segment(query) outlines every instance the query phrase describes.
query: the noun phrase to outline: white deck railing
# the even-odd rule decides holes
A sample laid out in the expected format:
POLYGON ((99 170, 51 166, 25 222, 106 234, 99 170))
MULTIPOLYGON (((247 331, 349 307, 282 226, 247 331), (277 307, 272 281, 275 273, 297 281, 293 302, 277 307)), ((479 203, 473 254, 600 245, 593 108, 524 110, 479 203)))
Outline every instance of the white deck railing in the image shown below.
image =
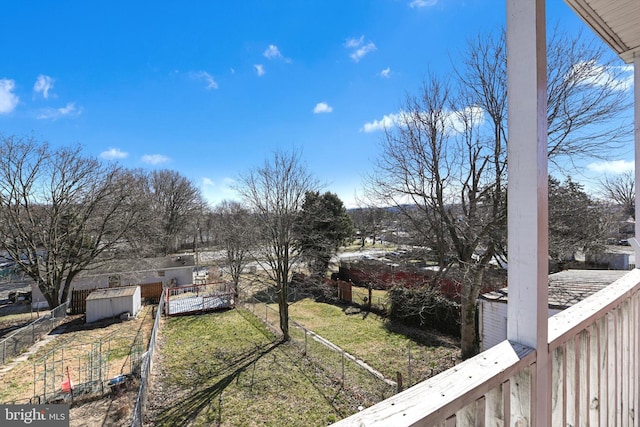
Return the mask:
MULTIPOLYGON (((538 424, 557 426, 638 426, 640 419, 636 414, 640 405, 640 327, 640 270, 636 269, 603 290, 549 319, 549 391, 551 412, 548 421, 538 424)), ((339 422, 335 426, 521 426, 531 425, 531 414, 535 412, 535 378, 536 350, 514 343, 504 341, 496 346, 440 374, 339 422)))

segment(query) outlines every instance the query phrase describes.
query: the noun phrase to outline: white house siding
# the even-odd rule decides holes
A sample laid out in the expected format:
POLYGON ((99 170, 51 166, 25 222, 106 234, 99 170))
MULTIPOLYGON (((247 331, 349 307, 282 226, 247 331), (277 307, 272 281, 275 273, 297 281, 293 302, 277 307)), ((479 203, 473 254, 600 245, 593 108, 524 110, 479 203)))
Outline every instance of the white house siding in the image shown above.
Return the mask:
POLYGON ((126 287, 96 290, 89 295, 86 302, 86 322, 91 323, 100 320, 114 317, 118 317, 123 314, 128 313, 133 316, 137 315, 141 307, 141 291, 139 286, 133 287, 126 287))
MULTIPOLYGON (((161 282, 167 287, 189 285, 193 283, 193 265, 186 265, 182 267, 161 268, 149 270, 116 272, 89 274, 92 272, 87 270, 86 274, 78 275, 73 281, 71 287, 72 290, 108 288, 110 283, 117 277, 119 286, 129 286, 161 282)), ((46 300, 38 287, 32 284, 32 308, 44 309, 48 307, 46 300)), ((71 290, 69 296, 71 296, 71 290)))
MULTIPOLYGON (((495 301, 479 300, 478 307, 479 323, 480 351, 484 351, 498 344, 507 338, 507 303, 502 301, 495 301)), ((563 310, 549 308, 549 318, 563 310)))

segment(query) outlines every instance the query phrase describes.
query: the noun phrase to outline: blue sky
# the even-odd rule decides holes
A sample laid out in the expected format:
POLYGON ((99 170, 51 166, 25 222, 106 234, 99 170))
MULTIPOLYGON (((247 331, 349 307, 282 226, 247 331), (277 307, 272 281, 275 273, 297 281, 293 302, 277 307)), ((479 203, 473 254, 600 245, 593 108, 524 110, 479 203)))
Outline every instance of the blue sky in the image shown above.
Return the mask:
MULTIPOLYGON (((132 168, 167 168, 179 171, 198 185, 211 203, 236 197, 229 185, 241 174, 264 163, 275 150, 300 149, 308 168, 350 207, 361 190, 362 175, 371 168, 382 136, 378 126, 384 117, 398 112, 406 94, 416 94, 428 72, 446 73, 468 39, 504 26, 505 0, 352 0, 144 1, 19 1, 5 2, 0 20, 0 133, 32 136, 55 145, 81 144, 87 154, 115 161, 132 168)), ((561 0, 549 0, 547 7, 549 18, 575 32, 582 24, 561 0)), ((628 169, 630 156, 615 168, 628 169)))

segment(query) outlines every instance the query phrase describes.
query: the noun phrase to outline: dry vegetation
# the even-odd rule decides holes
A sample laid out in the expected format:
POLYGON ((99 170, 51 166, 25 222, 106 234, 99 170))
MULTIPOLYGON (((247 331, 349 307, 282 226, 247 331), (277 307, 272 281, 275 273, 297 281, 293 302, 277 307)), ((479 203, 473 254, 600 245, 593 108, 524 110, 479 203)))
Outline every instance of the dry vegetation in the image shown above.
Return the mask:
MULTIPOLYGON (((106 378, 110 378, 129 373, 131 364, 129 352, 138 333, 142 334, 142 352, 146 351, 148 341, 153 325, 152 306, 144 306, 137 318, 127 321, 114 320, 85 324, 83 316, 68 316, 67 321, 45 339, 46 344, 25 360, 18 363, 8 372, 4 373, 0 382, 0 402, 27 403, 34 395, 41 393, 43 384, 44 358, 48 357, 49 361, 55 360, 55 364, 49 364, 48 375, 52 374, 55 366, 56 376, 50 385, 59 391, 63 373, 68 368, 71 379, 76 385, 86 377, 85 367, 90 353, 97 350, 105 357, 106 378)), ((131 413, 137 393, 137 381, 127 381, 119 390, 110 390, 107 386, 103 392, 76 396, 72 401, 70 395, 64 398, 71 404, 70 417, 72 426, 91 426, 102 425, 107 426, 130 425, 131 413)))

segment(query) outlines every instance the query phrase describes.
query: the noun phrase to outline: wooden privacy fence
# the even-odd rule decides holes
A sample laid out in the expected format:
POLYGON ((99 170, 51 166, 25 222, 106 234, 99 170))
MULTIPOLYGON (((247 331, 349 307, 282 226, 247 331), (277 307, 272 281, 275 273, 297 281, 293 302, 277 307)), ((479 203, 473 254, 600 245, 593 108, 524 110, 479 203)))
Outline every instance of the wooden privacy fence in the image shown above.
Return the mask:
POLYGON ((86 312, 86 300, 89 294, 95 290, 95 289, 84 289, 72 290, 71 307, 71 314, 80 314, 86 312))
POLYGON ((158 303, 162 297, 163 289, 163 282, 157 282, 155 283, 150 283, 137 285, 141 287, 141 298, 146 301, 158 303))
POLYGON ((339 280, 337 281, 338 285, 338 295, 339 299, 344 301, 351 302, 352 302, 352 286, 351 282, 341 281, 343 280, 339 280))

